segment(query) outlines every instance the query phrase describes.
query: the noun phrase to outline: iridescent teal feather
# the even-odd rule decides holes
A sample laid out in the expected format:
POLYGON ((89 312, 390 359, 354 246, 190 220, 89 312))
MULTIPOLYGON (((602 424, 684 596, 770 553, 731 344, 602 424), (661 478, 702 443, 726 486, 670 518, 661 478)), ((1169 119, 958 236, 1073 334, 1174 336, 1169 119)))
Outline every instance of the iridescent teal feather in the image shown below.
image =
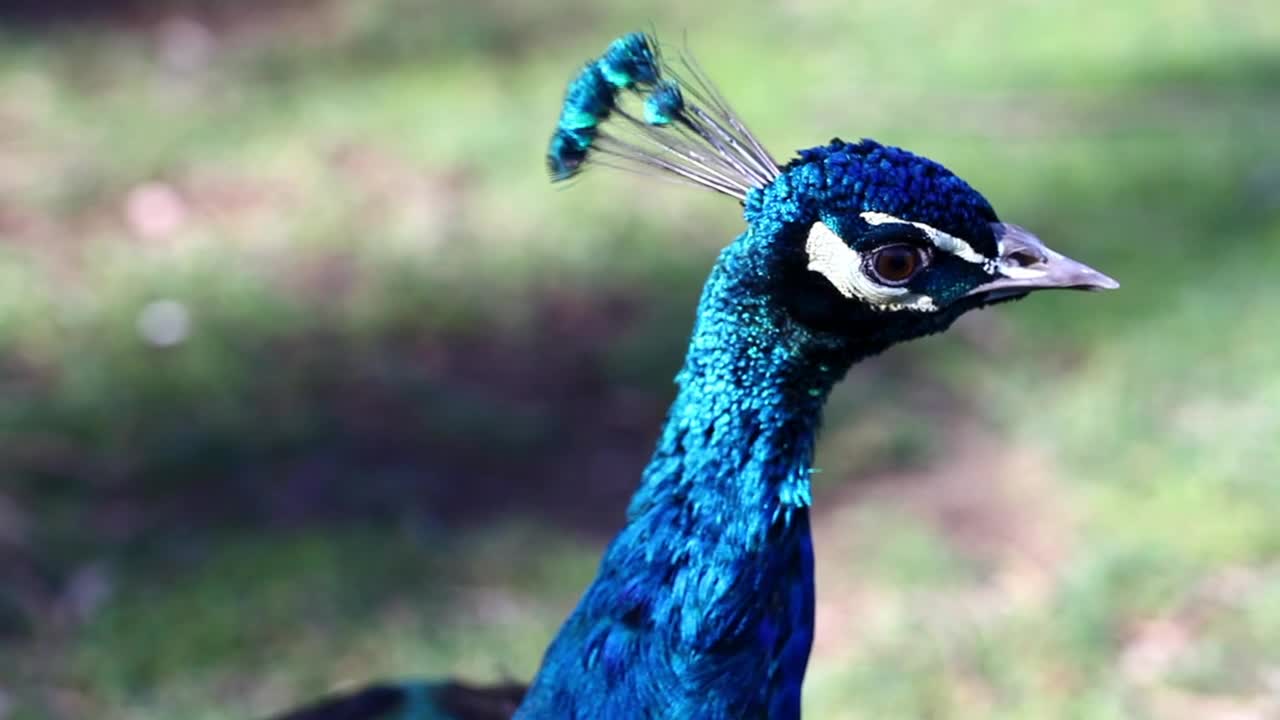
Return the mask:
POLYGON ((658 67, 659 61, 656 43, 652 37, 645 34, 636 32, 628 34, 614 40, 596 64, 604 76, 611 84, 620 89, 643 88, 651 85, 657 81, 660 73, 658 67))
POLYGON ((777 175, 776 163, 741 122, 688 54, 680 56, 678 68, 663 61, 654 37, 634 32, 614 41, 597 61, 592 62, 569 84, 558 123, 548 147, 547 164, 553 181, 565 180, 577 174, 592 157, 604 156, 624 165, 656 170, 743 200, 748 189, 764 186, 777 175), (641 100, 639 117, 623 107, 622 91, 630 91, 641 100), (604 126, 616 115, 612 132, 604 126))
POLYGON ((683 95, 678 84, 673 81, 667 80, 658 85, 645 100, 644 107, 644 119, 647 124, 654 126, 666 126, 677 120, 682 113, 684 105, 683 95))
POLYGON ((559 120, 548 150, 548 167, 553 181, 568 179, 580 169, 597 137, 600 124, 606 121, 615 108, 618 92, 624 90, 644 91, 657 81, 659 75, 657 51, 653 39, 642 33, 631 33, 615 40, 600 58, 585 65, 568 85, 559 120))

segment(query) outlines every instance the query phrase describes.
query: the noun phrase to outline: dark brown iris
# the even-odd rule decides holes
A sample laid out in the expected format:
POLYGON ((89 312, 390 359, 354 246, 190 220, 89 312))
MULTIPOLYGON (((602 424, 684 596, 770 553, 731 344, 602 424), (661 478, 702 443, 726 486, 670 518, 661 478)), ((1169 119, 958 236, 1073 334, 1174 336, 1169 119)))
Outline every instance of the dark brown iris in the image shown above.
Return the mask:
POLYGON ((873 252, 870 265, 878 280, 886 284, 895 285, 907 282, 926 265, 927 258, 923 249, 907 244, 895 244, 882 247, 873 252))

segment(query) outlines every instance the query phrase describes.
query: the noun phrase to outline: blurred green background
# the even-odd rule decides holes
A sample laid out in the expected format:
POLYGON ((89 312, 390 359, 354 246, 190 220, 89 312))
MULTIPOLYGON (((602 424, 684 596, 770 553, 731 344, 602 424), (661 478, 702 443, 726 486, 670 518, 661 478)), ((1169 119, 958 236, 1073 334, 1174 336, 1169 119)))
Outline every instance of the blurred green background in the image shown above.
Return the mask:
POLYGON ((858 366, 833 399, 817 462, 818 633, 804 704, 814 718, 1147 718, 1200 720, 1280 718, 1280 338, 1280 12, 1270 0, 1083 0, 1076 3, 792 0, 755 8, 658 0, 613 9, 558 0, 10 3, 0 13, 0 719, 244 719, 378 677, 453 674, 479 681, 531 676, 545 644, 588 581, 657 434, 705 271, 742 222, 731 201, 622 174, 598 172, 565 189, 547 184, 542 157, 569 74, 623 31, 653 27, 673 45, 686 33, 705 67, 778 157, 838 135, 902 145, 942 161, 985 193, 1004 217, 1122 280, 1119 293, 1046 295, 965 318, 954 331, 858 366))

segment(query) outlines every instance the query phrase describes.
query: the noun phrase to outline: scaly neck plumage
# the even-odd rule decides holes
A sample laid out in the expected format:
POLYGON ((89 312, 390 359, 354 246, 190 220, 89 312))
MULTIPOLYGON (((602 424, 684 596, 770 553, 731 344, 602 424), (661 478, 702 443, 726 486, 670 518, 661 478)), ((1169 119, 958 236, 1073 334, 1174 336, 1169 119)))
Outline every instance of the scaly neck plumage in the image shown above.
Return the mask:
POLYGON ((517 718, 744 717, 796 718, 813 629, 813 563, 809 531, 810 475, 816 431, 827 394, 857 354, 843 340, 821 338, 787 322, 760 283, 769 283, 747 237, 725 249, 704 291, 684 368, 677 378, 679 390, 655 452, 629 508, 627 525, 609 546, 596 579, 551 646, 517 718))

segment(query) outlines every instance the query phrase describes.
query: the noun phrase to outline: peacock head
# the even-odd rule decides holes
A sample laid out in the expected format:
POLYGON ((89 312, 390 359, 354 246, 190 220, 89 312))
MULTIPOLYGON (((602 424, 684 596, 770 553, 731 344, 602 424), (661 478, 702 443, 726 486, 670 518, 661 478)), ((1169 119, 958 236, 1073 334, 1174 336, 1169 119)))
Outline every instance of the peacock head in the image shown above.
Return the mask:
POLYGON ((1001 222, 989 202, 964 181, 935 161, 869 140, 852 144, 836 139, 827 145, 801 151, 769 184, 747 192, 743 209, 751 231, 742 239, 772 267, 764 274, 777 280, 771 291, 797 322, 816 330, 866 337, 874 331, 899 340, 941 330, 964 312, 997 302, 1019 299, 1034 290, 1056 288, 1098 290, 1117 288, 1117 281, 1050 249, 1033 234, 1016 225, 1001 222))
POLYGON ((752 291, 763 293, 797 325, 815 332, 863 338, 878 334, 885 344, 941 330, 969 310, 1051 288, 1101 290, 1119 287, 1113 279, 1052 250, 1025 229, 1001 222, 987 199, 943 166, 924 157, 868 140, 852 144, 839 140, 803 151, 784 167, 778 164, 686 52, 666 63, 654 37, 635 32, 615 40, 600 58, 586 65, 570 83, 547 157, 553 182, 573 177, 593 161, 649 172, 719 192, 742 202, 749 229, 732 248, 754 269, 752 291), (626 107, 627 97, 633 97, 637 110, 626 107))

